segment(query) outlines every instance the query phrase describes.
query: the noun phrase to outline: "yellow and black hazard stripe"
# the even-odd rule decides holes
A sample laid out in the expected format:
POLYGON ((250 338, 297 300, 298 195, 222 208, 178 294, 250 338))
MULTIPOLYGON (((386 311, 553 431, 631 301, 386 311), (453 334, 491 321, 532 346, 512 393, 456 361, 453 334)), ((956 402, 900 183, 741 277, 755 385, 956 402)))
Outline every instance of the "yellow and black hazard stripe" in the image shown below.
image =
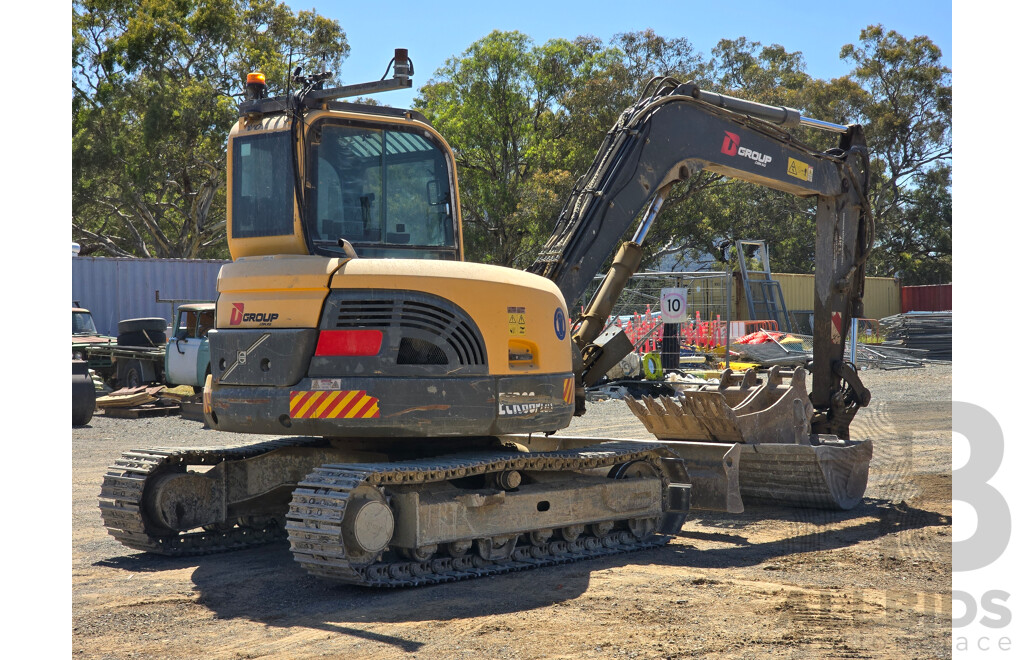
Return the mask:
POLYGON ((317 419, 340 418, 356 419, 379 418, 380 414, 377 398, 370 396, 363 390, 338 390, 334 391, 290 391, 290 417, 298 419, 317 419))

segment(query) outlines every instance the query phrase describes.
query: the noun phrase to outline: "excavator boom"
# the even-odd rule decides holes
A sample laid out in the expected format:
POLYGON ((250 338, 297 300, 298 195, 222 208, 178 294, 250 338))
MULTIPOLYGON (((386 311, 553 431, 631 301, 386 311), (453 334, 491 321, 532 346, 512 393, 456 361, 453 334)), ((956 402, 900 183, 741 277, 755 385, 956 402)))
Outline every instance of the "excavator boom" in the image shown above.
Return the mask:
MULTIPOLYGON (((800 117, 796 110, 759 104, 709 92, 667 78, 653 81, 656 90, 624 111, 603 142, 588 172, 581 178, 559 216, 554 231, 529 270, 553 280, 570 306, 577 301, 645 207, 647 212, 632 240, 625 244, 609 276, 588 307, 576 338, 588 377, 577 384, 592 384, 601 374, 590 369, 602 355, 591 344, 603 328, 614 301, 639 262, 639 246, 671 187, 705 170, 799 196, 818 198, 815 273, 815 321, 812 401, 816 410, 816 431, 848 437, 848 425, 857 407, 866 403, 868 396, 852 369, 843 366, 844 344, 852 319, 861 314, 866 259, 872 240, 871 218, 865 194, 868 184, 868 152, 860 125, 842 126, 800 117), (803 144, 779 127, 802 124, 843 133, 836 148, 823 153, 803 144)), ((601 359, 601 364, 614 364, 620 356, 601 359)))

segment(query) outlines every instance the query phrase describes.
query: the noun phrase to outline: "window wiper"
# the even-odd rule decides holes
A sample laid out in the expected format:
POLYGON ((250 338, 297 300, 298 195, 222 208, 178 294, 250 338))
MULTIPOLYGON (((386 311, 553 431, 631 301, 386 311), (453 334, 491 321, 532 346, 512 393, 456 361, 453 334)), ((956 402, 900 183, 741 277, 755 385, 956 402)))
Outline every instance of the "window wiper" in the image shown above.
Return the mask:
POLYGON ((342 250, 349 258, 357 258, 358 256, 354 248, 350 242, 343 238, 339 238, 333 241, 329 240, 314 240, 313 244, 318 247, 337 248, 342 250))

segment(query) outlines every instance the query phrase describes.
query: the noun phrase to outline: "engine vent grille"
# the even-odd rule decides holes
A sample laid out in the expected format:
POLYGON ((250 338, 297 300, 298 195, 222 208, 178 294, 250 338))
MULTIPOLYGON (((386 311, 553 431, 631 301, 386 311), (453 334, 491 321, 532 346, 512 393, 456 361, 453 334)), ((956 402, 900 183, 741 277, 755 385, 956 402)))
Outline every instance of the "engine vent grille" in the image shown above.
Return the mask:
POLYGON ((483 340, 475 325, 461 309, 441 298, 424 294, 403 293, 401 297, 377 297, 376 292, 363 292, 359 295, 348 291, 344 296, 334 301, 337 305, 333 329, 371 328, 398 333, 401 338, 397 360, 398 364, 485 366, 486 358, 483 340))

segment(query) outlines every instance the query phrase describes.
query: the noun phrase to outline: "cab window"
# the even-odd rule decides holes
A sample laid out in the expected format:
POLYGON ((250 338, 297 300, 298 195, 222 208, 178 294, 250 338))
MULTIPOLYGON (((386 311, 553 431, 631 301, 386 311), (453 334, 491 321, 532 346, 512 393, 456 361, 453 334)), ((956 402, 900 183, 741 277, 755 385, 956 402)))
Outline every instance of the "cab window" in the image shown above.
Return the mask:
POLYGON ((325 119, 315 129, 314 147, 311 151, 311 179, 316 183, 309 195, 308 232, 316 248, 336 253, 339 238, 349 240, 360 256, 450 259, 457 259, 457 242, 449 166, 444 151, 429 134, 325 119))
POLYGON ((233 182, 231 222, 231 237, 244 238, 293 234, 294 225, 294 184, 289 131, 276 132, 235 137, 232 142, 232 178, 233 182))

